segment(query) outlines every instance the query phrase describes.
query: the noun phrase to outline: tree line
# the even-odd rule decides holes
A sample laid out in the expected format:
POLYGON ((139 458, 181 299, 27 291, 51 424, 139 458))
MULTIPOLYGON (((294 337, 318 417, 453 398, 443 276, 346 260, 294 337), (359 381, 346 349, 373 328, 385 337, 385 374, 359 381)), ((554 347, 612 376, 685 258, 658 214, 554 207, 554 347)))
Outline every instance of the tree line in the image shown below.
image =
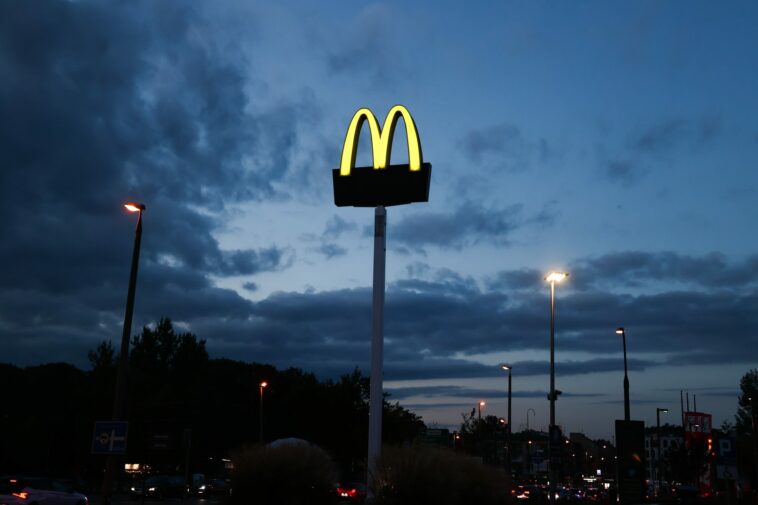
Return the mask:
MULTIPOLYGON (((278 370, 273 365, 209 358, 205 341, 188 332, 177 332, 170 319, 165 318, 132 338, 129 356, 127 421, 129 429, 125 463, 147 464, 160 471, 184 474, 187 460, 192 473, 223 474, 223 461, 242 447, 260 442, 260 382, 266 381, 262 414, 264 442, 289 437, 305 439, 327 450, 346 479, 364 476, 367 447, 369 380, 357 368, 336 380, 318 380, 315 375, 296 368, 278 370)), ((99 480, 105 457, 91 454, 94 422, 111 418, 118 356, 110 342, 103 342, 88 353, 91 369, 87 371, 60 362, 22 368, 9 364, 0 364, 0 383, 4 384, 4 400, 0 406, 0 472, 74 477, 91 483, 99 480)), ((413 440, 426 428, 420 417, 384 398, 384 443, 399 444, 413 440)))

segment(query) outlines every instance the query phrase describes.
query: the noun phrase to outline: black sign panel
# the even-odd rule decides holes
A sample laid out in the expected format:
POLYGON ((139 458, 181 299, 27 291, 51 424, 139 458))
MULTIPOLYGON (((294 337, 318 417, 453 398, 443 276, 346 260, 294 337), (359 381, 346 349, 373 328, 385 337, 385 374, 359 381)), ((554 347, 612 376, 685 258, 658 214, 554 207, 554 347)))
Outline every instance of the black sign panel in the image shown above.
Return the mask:
POLYGON ((418 171, 411 171, 408 165, 390 165, 383 169, 376 169, 372 167, 354 167, 349 175, 340 175, 340 169, 333 169, 334 198, 336 206, 371 207, 400 205, 418 202, 427 202, 429 195, 431 168, 431 163, 423 163, 418 171))
POLYGON ((620 503, 624 505, 641 503, 645 502, 645 495, 646 489, 645 476, 644 421, 630 421, 616 420, 615 425, 618 456, 618 483, 620 503))

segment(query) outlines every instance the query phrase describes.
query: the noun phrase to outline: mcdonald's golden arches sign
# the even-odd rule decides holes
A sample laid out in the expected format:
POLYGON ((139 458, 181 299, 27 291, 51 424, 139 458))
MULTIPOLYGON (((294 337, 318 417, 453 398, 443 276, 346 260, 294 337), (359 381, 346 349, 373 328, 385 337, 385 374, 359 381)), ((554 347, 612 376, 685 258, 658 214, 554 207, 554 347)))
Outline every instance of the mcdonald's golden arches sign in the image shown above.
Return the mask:
POLYGON ((337 206, 372 207, 397 205, 428 201, 431 171, 431 164, 423 161, 421 145, 415 123, 407 109, 401 105, 395 105, 389 112, 381 129, 375 115, 368 108, 361 108, 354 115, 347 130, 339 168, 333 170, 334 199, 337 206), (408 164, 390 164, 393 140, 397 123, 402 116, 405 126, 408 149, 408 164), (372 146, 373 166, 367 167, 355 167, 359 136, 364 123, 368 123, 372 146))

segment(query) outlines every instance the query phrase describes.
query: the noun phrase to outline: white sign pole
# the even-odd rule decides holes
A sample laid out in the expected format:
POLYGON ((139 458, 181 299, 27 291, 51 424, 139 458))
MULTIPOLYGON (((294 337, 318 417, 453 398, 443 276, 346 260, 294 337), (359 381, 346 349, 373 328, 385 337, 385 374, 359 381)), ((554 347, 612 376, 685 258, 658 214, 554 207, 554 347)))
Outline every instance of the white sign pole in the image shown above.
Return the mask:
POLYGON ((384 206, 377 206, 375 211, 373 292, 372 315, 373 313, 372 332, 371 362, 369 413, 368 460, 368 473, 367 480, 370 496, 374 497, 372 492, 377 460, 381 452, 382 438, 383 373, 383 317, 385 293, 386 224, 386 210, 384 206))

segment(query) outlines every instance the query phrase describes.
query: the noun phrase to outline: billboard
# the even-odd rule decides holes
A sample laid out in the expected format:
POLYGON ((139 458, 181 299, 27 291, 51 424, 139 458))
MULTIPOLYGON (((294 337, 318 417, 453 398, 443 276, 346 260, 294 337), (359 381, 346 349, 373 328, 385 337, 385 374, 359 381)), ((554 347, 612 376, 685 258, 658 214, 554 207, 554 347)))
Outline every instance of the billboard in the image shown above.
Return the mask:
POLYGON ((700 493, 705 496, 709 496, 712 491, 712 463, 714 452, 713 448, 712 415, 701 412, 685 412, 685 424, 684 428, 685 444, 697 466, 698 472, 698 478, 700 493))

